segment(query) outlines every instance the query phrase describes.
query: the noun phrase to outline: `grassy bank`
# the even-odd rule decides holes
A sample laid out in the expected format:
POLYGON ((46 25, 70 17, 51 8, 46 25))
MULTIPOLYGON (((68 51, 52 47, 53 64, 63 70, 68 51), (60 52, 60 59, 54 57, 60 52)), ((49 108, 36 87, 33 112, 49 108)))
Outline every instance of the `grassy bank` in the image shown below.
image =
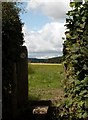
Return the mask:
POLYGON ((29 62, 29 71, 28 69, 29 74, 28 77, 29 81, 28 79, 29 85, 29 99, 37 100, 35 99, 44 100, 48 100, 52 99, 53 100, 57 99, 61 99, 61 98, 63 95, 63 87, 62 82, 64 78, 63 65, 61 64, 30 64, 29 62))

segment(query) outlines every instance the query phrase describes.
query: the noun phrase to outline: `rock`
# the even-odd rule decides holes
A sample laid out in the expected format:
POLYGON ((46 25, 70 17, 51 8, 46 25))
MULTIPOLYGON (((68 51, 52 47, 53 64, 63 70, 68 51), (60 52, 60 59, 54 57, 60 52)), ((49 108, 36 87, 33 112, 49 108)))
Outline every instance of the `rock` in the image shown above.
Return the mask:
POLYGON ((33 109, 33 114, 46 114, 48 109, 48 106, 38 106, 33 109))

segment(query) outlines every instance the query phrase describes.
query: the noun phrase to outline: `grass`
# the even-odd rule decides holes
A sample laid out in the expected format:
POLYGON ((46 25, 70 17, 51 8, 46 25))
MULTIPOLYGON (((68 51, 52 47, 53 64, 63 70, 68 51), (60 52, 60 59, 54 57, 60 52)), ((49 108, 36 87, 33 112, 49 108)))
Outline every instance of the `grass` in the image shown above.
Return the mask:
POLYGON ((29 99, 34 100, 50 100, 61 99, 61 98, 63 95, 63 87, 62 82, 64 78, 63 65, 61 64, 31 64, 29 63, 28 77, 29 89, 29 99))

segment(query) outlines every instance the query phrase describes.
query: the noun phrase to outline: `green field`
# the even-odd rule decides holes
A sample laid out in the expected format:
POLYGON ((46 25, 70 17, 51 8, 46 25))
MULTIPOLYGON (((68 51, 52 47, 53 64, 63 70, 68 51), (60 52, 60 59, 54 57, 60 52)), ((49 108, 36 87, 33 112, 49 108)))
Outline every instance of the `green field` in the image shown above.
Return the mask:
POLYGON ((63 95, 63 87, 62 82, 63 84, 64 74, 63 65, 61 64, 38 64, 34 63, 36 64, 30 64, 29 62, 28 72, 28 76, 29 92, 28 90, 29 96, 29 100, 56 100, 61 99, 61 98, 63 95))

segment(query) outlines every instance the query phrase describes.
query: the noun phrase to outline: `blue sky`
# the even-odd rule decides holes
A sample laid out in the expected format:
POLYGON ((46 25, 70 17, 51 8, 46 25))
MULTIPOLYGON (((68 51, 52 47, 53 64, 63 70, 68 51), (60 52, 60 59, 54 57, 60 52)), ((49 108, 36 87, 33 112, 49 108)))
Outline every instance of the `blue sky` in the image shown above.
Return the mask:
MULTIPOLYGON (((36 30, 35 29, 39 30, 42 26, 48 22, 50 22, 50 19, 46 16, 40 13, 42 12, 38 11, 34 12, 36 11, 32 11, 26 10, 27 12, 23 14, 21 14, 21 18, 22 20, 25 24, 27 26, 32 30, 36 30)), ((26 9, 27 5, 27 1, 26 3, 23 3, 26 9)))
POLYGON ((62 37, 64 36, 65 28, 64 26, 66 18, 66 13, 69 9, 69 0, 64 0, 64 2, 62 2, 59 0, 46 0, 48 1, 40 0, 31 0, 28 2, 23 3, 24 8, 27 12, 23 14, 20 15, 20 17, 22 21, 24 24, 23 29, 25 44, 27 46, 28 52, 28 57, 45 58, 55 57, 60 56, 62 55, 63 47, 63 42, 62 37))

